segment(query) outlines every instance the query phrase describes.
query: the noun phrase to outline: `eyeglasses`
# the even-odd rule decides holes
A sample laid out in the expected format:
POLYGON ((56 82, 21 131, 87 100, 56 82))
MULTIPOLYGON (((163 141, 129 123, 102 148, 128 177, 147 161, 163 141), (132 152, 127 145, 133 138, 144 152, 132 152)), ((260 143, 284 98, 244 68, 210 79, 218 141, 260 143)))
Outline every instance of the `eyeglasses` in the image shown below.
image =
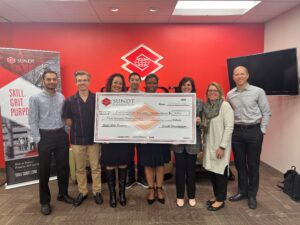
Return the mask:
POLYGON ((218 90, 208 90, 209 93, 218 93, 218 90))
POLYGON ((81 79, 83 80, 79 79, 75 81, 78 83, 88 82, 90 80, 85 79, 81 79))

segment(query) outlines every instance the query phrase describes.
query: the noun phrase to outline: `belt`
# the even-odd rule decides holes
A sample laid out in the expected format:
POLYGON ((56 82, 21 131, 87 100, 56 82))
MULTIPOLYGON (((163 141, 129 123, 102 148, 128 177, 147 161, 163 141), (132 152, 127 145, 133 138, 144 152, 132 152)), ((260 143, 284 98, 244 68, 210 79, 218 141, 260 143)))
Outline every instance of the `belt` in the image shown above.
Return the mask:
POLYGON ((257 124, 234 124, 234 128, 237 129, 249 129, 257 127, 260 127, 260 123, 255 123, 257 124))
POLYGON ((45 133, 56 133, 56 132, 64 130, 64 127, 60 128, 54 129, 40 129, 40 132, 45 133))

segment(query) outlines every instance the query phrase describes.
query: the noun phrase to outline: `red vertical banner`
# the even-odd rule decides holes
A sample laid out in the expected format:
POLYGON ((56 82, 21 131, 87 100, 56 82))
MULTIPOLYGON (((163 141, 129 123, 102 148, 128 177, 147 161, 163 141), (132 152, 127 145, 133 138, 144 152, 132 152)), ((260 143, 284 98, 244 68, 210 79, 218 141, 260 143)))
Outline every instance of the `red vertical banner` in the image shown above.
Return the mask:
MULTIPOLYGON (((3 146, 7 183, 6 188, 12 188, 37 182, 38 176, 38 153, 34 146, 33 140, 30 134, 30 130, 28 122, 28 105, 30 96, 34 95, 42 90, 42 73, 46 70, 53 70, 57 72, 60 80, 60 54, 56 52, 32 50, 5 48, 0 48, 0 87, 2 130, 3 146)), ((58 89, 61 93, 61 83, 59 83, 58 89)), ((52 170, 52 175, 56 172, 52 170)))

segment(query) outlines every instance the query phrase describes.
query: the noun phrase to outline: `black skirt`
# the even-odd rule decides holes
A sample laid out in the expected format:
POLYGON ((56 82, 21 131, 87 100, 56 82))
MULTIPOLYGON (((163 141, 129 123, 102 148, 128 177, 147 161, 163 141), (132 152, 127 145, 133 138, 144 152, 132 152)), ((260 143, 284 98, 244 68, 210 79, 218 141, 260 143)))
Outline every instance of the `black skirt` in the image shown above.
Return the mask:
POLYGON ((140 156, 140 162, 142 166, 151 167, 165 166, 164 165, 164 164, 169 162, 171 158, 170 153, 169 145, 167 144, 140 144, 138 148, 139 148, 140 152, 138 153, 140 153, 139 158, 140 156))
POLYGON ((113 143, 111 144, 102 144, 101 155, 101 165, 104 166, 112 166, 129 165, 131 160, 132 160, 133 156, 134 147, 133 144, 119 143, 113 143))

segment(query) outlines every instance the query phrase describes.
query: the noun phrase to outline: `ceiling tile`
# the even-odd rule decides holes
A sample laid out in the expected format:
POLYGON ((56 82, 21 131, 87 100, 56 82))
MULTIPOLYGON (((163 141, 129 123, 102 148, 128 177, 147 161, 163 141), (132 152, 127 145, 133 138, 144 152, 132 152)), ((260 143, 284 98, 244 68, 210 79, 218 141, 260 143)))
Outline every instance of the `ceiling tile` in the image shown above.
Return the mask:
POLYGON ((171 15, 174 9, 177 2, 177 0, 171 0, 149 1, 140 1, 134 0, 128 1, 102 1, 92 0, 90 1, 94 8, 97 13, 102 16, 117 15, 123 16, 126 15, 130 16, 133 15, 171 15), (119 8, 119 12, 111 12, 112 7, 113 8, 115 7, 119 8), (156 8, 158 11, 154 13, 150 12, 149 11, 150 8, 156 8))
POLYGON ((287 1, 289 0, 282 2, 265 2, 258 5, 254 8, 246 13, 245 15, 278 15, 298 5, 299 4, 299 0, 298 2, 294 1, 287 1))
POLYGON ((0 15, 5 18, 0 21, 1 22, 8 20, 12 22, 55 22, 78 23, 167 23, 255 23, 253 22, 263 23, 299 5, 300 0, 264 0, 257 6, 242 16, 222 16, 218 17, 214 16, 210 17, 200 16, 171 16, 178 0, 91 0, 70 2, 51 0, 0 0, 0 15), (111 7, 117 7, 121 10, 116 13, 111 12, 111 7), (149 12, 149 8, 155 8, 159 10, 154 13, 149 12))
POLYGON ((270 15, 252 15, 250 16, 240 16, 233 22, 238 23, 264 23, 264 22, 269 20, 272 16, 270 15))
POLYGON ((173 23, 231 23, 235 21, 238 16, 201 16, 191 16, 187 17, 177 16, 173 16, 170 18, 170 22, 173 23))
POLYGON ((156 17, 150 16, 117 16, 119 17, 111 16, 103 16, 102 15, 101 20, 103 23, 168 23, 169 17, 170 16, 154 16, 156 17))
POLYGON ((12 7, 4 2, 0 2, 0 16, 6 19, 2 19, 2 21, 6 21, 7 20, 11 22, 20 22, 18 21, 25 22, 30 22, 30 20, 24 16, 21 12, 12 7))

